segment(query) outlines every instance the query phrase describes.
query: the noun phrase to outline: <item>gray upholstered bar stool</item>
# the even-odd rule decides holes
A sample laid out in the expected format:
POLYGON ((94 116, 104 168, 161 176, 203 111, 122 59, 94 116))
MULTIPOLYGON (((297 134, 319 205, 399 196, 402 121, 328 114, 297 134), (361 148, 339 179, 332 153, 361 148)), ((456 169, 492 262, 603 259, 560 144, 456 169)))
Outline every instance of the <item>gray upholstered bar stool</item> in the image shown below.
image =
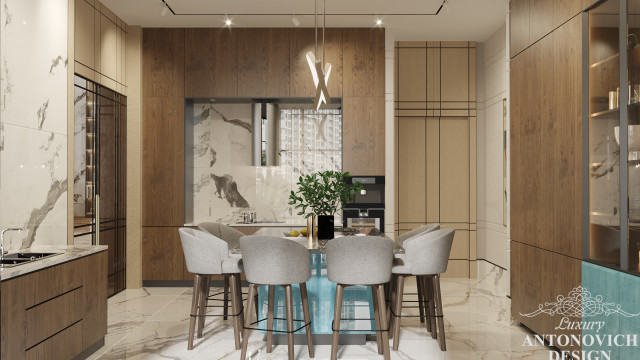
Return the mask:
POLYGON ((371 287, 373 299, 375 326, 377 334, 378 353, 384 355, 385 360, 390 360, 389 342, 384 290, 384 284, 390 281, 393 258, 393 241, 387 238, 367 236, 351 236, 333 239, 326 244, 327 273, 329 281, 337 283, 334 312, 331 360, 337 359, 337 354, 344 287, 352 285, 365 285, 371 287))
POLYGON ((196 322, 198 323, 198 338, 202 337, 202 331, 206 314, 207 301, 211 279, 211 275, 220 275, 231 276, 231 301, 234 320, 234 335, 236 349, 240 349, 240 330, 243 318, 242 311, 242 299, 239 286, 240 273, 243 272, 241 258, 229 258, 228 243, 208 233, 188 228, 180 228, 179 232, 188 271, 195 274, 188 342, 188 350, 193 349, 193 344, 196 322))
MULTIPOLYGON (((401 235, 396 239, 396 245, 403 246, 404 241, 412 238, 424 233, 428 233, 440 229, 440 223, 433 223, 420 226, 401 235)), ((426 307, 429 301, 426 296, 426 290, 424 287, 424 281, 418 281, 422 279, 416 278, 418 305, 420 316, 420 322, 424 324, 425 320, 426 307)), ((401 259, 406 255, 402 254, 397 254, 393 257, 401 259)), ((431 332, 430 322, 427 321, 427 330, 431 332)), ((393 335, 392 330, 389 334, 392 339, 393 335)), ((388 315, 391 316, 391 311, 388 311, 388 315)), ((390 295, 386 298, 389 299, 390 295)))
POLYGON ((405 278, 409 276, 416 276, 417 281, 423 281, 429 302, 426 311, 426 315, 430 324, 432 337, 439 338, 440 347, 442 351, 446 351, 446 345, 440 285, 440 274, 446 271, 455 230, 451 229, 442 229, 421 234, 404 242, 405 257, 401 259, 394 259, 394 265, 392 271, 394 279, 392 283, 392 325, 394 340, 393 349, 397 351, 399 344, 400 321, 402 313, 402 304, 405 278), (437 336, 436 333, 436 318, 437 322, 437 336))
POLYGON ((314 351, 311 330, 311 324, 306 283, 311 277, 308 249, 303 245, 291 240, 277 237, 257 236, 243 236, 240 241, 246 278, 249 283, 247 306, 241 355, 241 360, 246 358, 249 334, 252 325, 264 320, 259 318, 253 323, 250 315, 254 306, 258 306, 254 299, 258 285, 268 285, 267 350, 269 354, 272 350, 272 341, 275 295, 275 286, 282 286, 285 290, 286 313, 289 360, 294 360, 294 321, 301 321, 293 319, 292 284, 299 284, 305 324, 308 345, 309 357, 314 358, 314 351))
MULTIPOLYGON (((233 228, 223 224, 212 222, 202 222, 197 225, 199 230, 209 233, 227 242, 229 251, 239 245, 239 238, 245 235, 245 234, 233 228)), ((223 319, 227 320, 229 305, 229 285, 230 275, 224 275, 223 300, 223 319)), ((237 257, 241 258, 241 254, 230 254, 229 257, 237 257)), ((237 278, 238 284, 237 286, 240 286, 240 278, 237 278)), ((205 300, 208 301, 209 297, 205 300)))

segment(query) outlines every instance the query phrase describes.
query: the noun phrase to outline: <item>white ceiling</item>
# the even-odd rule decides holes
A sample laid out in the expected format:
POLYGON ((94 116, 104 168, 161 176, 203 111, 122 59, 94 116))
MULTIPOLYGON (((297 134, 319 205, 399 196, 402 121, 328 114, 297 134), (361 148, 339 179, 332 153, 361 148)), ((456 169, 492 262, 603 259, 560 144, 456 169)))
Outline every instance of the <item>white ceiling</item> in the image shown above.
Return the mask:
MULTIPOLYGON (((373 27, 376 16, 382 18, 384 27, 392 31, 396 40, 461 40, 484 41, 505 23, 508 4, 508 0, 447 0, 447 4, 438 15, 381 15, 385 14, 434 14, 442 4, 442 0, 326 0, 327 16, 327 27, 373 27), (332 14, 366 14, 364 15, 330 15, 332 14)), ((164 6, 161 0, 101 0, 103 4, 113 11, 129 25, 139 25, 143 27, 221 27, 227 13, 232 20, 234 27, 293 27, 292 14, 296 14, 301 23, 300 27, 314 27, 314 0, 165 0, 177 14, 199 14, 197 15, 160 15, 164 6), (259 15, 261 14, 282 14, 280 15, 259 15)), ((319 1, 320 10, 323 2, 319 1)))

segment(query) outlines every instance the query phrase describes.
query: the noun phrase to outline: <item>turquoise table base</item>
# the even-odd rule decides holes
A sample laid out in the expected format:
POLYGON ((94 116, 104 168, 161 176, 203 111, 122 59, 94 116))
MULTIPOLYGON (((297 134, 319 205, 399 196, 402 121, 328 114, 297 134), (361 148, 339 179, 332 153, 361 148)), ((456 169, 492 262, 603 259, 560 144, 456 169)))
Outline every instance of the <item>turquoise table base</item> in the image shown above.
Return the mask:
MULTIPOLYGON (((332 326, 334 311, 336 284, 329 281, 327 277, 326 260, 326 254, 310 253, 311 279, 306 283, 307 289, 314 345, 331 344, 332 326)), ((374 317, 371 288, 366 286, 350 286, 345 289, 343 298, 342 319, 358 319, 356 320, 342 320, 340 326, 341 331, 340 338, 340 344, 364 344, 366 334, 374 334, 375 325, 373 319, 374 317)), ((257 324, 262 333, 266 333, 268 286, 260 286, 258 291, 259 297, 259 310, 260 318, 265 320, 257 324)), ((284 288, 276 286, 274 313, 275 318, 286 319, 286 308, 284 288)), ((293 285, 293 308, 294 320, 304 320, 299 285, 293 285)), ((295 333, 295 344, 306 344, 305 328, 302 328, 295 333)), ((274 344, 286 344, 286 333, 274 333, 274 344)), ((286 320, 274 320, 274 330, 286 331, 286 320)), ((301 327, 305 321, 295 321, 294 329, 301 327)))

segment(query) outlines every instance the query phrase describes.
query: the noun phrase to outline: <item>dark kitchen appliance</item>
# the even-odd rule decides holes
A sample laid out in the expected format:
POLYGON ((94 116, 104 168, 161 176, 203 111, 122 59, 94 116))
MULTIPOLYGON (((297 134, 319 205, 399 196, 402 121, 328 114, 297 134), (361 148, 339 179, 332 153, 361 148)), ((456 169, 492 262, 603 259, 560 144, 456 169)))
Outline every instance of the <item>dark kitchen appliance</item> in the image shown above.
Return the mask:
POLYGON ((356 228, 360 229, 364 233, 368 233, 371 229, 376 228, 384 233, 384 213, 385 185, 384 176, 354 176, 346 179, 348 186, 356 182, 361 182, 363 189, 355 195, 353 202, 346 205, 343 210, 343 227, 356 228))

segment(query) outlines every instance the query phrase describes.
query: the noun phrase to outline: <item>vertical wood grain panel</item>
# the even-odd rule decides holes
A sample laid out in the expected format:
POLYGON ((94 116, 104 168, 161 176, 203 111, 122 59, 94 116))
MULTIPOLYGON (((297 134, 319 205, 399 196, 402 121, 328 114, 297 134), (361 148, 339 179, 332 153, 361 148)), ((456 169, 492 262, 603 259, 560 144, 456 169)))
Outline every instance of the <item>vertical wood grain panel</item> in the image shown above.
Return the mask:
POLYGON ((75 0, 75 24, 74 35, 74 56, 75 60, 90 68, 95 67, 95 34, 94 36, 95 29, 94 8, 84 0, 75 0))
POLYGON ((25 335, 26 321, 25 304, 27 281, 27 276, 15 279, 1 282, 0 299, 1 306, 0 309, 0 323, 1 327, 0 336, 0 346, 1 350, 0 355, 1 360, 25 359, 25 335), (7 329, 18 329, 15 331, 10 331, 7 329))
POLYGON ((143 141, 143 161, 142 180, 144 185, 142 194, 143 206, 142 226, 179 226, 184 225, 184 97, 145 97, 143 103, 143 117, 142 121, 143 141))
POLYGON ((184 47, 184 29, 174 28, 165 28, 161 29, 151 28, 145 28, 143 31, 143 65, 142 69, 143 85, 143 97, 184 97, 184 58, 185 54, 184 47))
POLYGON ((469 216, 469 118, 448 118, 440 120, 440 222, 469 222, 469 216))
POLYGON ((440 119, 436 118, 427 118, 426 123, 426 211, 426 222, 440 222, 440 119))
POLYGON ((510 32, 510 56, 513 57, 530 45, 529 20, 530 15, 529 10, 531 0, 512 0, 509 2, 510 10, 510 26, 509 24, 510 32))
POLYGON ((560 2, 567 3, 573 2, 573 0, 568 1, 546 0, 529 0, 529 11, 530 43, 534 43, 547 34, 554 28, 554 21, 557 15, 553 12, 557 7, 556 3, 560 2))
MULTIPOLYGON (((432 47, 427 49, 427 100, 431 102, 439 102, 441 99, 441 75, 440 71, 441 49, 432 47)), ((430 107, 434 107, 433 103, 430 107)), ((439 104, 436 106, 439 108, 439 104)))
MULTIPOLYGON (((315 33, 314 29, 308 28, 290 29, 290 97, 315 97, 315 89, 310 69, 305 56, 308 51, 315 51, 315 43, 314 39, 315 33)), ((326 62, 331 63, 332 67, 330 76, 327 88, 331 97, 342 97, 342 29, 326 29, 325 36, 325 41, 326 45, 325 50, 326 62)), ((322 58, 322 34, 319 30, 318 37, 318 57, 322 58)))
POLYGON ((290 52, 289 29, 255 29, 246 28, 242 29, 236 29, 238 38, 238 97, 244 97, 285 97, 289 96, 290 52))
POLYGON ((523 178, 521 172, 524 165, 522 161, 524 157, 520 141, 521 137, 521 129, 524 121, 525 107, 526 102, 524 96, 524 92, 525 88, 524 83, 524 55, 519 55, 512 59, 510 63, 510 128, 509 132, 510 140, 510 216, 511 239, 521 241, 524 237, 524 199, 523 178))
POLYGON ((553 152, 554 194, 554 220, 553 233, 554 243, 552 249, 562 254, 576 258, 582 258, 582 235, 581 226, 582 190, 581 176, 582 152, 582 119, 581 106, 582 102, 581 81, 581 17, 574 17, 573 19, 554 32, 554 85, 553 89, 554 109, 554 120, 556 127, 553 152))
POLYGON ((83 301, 84 312, 82 326, 83 348, 89 347, 106 335, 107 329, 107 251, 102 252, 82 259, 83 265, 83 292, 84 296, 83 301))
POLYGON ((384 175, 385 168, 384 159, 384 97, 343 97, 343 171, 348 171, 355 175, 384 175))
POLYGON ((399 216, 398 221, 401 223, 413 222, 422 223, 426 221, 426 204, 425 199, 429 200, 426 194, 426 178, 425 174, 427 162, 426 159, 426 120, 423 118, 404 118, 399 120, 398 133, 398 167, 399 175, 398 194, 399 216))
POLYGON ((343 29, 343 96, 384 96, 384 29, 378 29, 356 28, 356 29, 343 29))
POLYGON ((237 97, 238 70, 237 66, 238 62, 237 48, 238 44, 237 33, 226 28, 191 28, 185 30, 185 97, 237 97))
POLYGON ((100 16, 101 24, 101 38, 100 45, 101 49, 100 54, 101 54, 100 67, 99 71, 104 75, 115 81, 117 77, 117 73, 118 35, 118 29, 114 23, 104 16, 100 16))
POLYGON ((468 48, 441 48, 441 99, 443 101, 469 101, 469 52, 468 48))
POLYGON ((399 85, 397 97, 399 101, 419 101, 423 102, 427 100, 427 50, 425 46, 424 48, 398 48, 398 59, 401 65, 398 70, 398 79, 399 85))
POLYGON ((142 250, 145 255, 142 260, 142 280, 187 280, 185 277, 186 268, 184 260, 184 255, 177 227, 143 227, 142 234, 142 250))

